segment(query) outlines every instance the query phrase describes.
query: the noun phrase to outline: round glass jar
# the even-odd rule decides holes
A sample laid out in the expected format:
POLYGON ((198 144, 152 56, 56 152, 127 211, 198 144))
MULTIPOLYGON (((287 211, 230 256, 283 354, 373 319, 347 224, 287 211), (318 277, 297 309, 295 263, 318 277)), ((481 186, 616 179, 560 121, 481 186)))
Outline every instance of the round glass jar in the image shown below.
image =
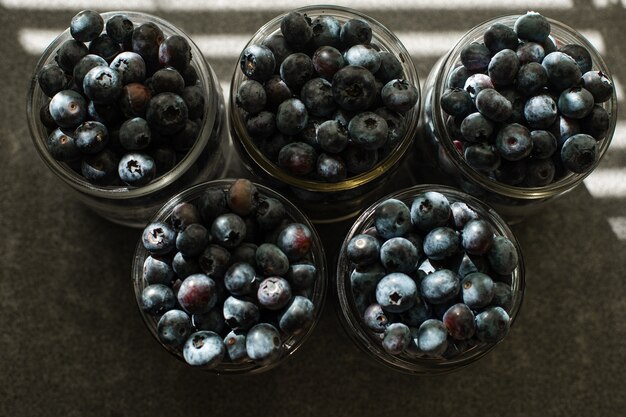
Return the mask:
MULTIPOLYGON (((371 359, 378 363, 395 370, 412 374, 432 375, 454 371, 471 364, 488 353, 499 343, 485 343, 469 339, 476 343, 468 344, 462 352, 450 350, 454 348, 449 335, 448 349, 453 352, 449 357, 420 355, 411 354, 406 351, 398 355, 392 355, 383 348, 381 333, 376 333, 365 326, 361 310, 364 306, 359 307, 352 290, 351 276, 355 267, 346 254, 346 250, 351 239, 374 226, 375 210, 384 201, 391 198, 402 201, 410 208, 415 198, 424 192, 437 192, 443 194, 451 204, 455 202, 462 202, 477 213, 480 219, 487 221, 493 229, 494 235, 508 238, 516 248, 518 260, 517 266, 509 276, 496 278, 493 282, 503 282, 510 284, 511 294, 510 307, 506 309, 512 326, 521 308, 525 290, 525 267, 519 243, 505 221, 490 207, 481 201, 465 193, 453 188, 440 185, 426 184, 411 187, 384 197, 365 210, 356 220, 346 235, 336 262, 336 294, 338 298, 338 316, 345 330, 356 345, 368 354, 371 359)), ((437 312, 431 311, 429 318, 441 319, 437 312)))
MULTIPOLYGON (((464 47, 474 42, 482 42, 485 31, 495 23, 503 24, 512 28, 520 15, 509 15, 495 18, 478 25, 464 34, 451 50, 438 60, 430 72, 424 86, 424 108, 420 122, 420 131, 424 136, 419 146, 422 155, 416 155, 425 166, 435 166, 439 168, 436 177, 429 180, 459 187, 465 191, 488 202, 505 218, 511 223, 519 222, 526 216, 542 208, 551 200, 571 190, 582 182, 599 164, 610 144, 614 131, 617 118, 617 103, 615 91, 609 100, 600 104, 609 114, 609 127, 604 138, 598 142, 595 162, 585 173, 568 172, 549 185, 538 187, 525 187, 508 185, 486 175, 469 166, 461 152, 456 148, 451 134, 446 125, 447 115, 440 107, 440 100, 447 87, 447 83, 451 73, 460 63, 460 54, 464 47)), ((581 45, 589 51, 593 62, 592 70, 600 71, 611 80, 611 75, 603 59, 591 43, 577 31, 562 23, 548 18, 551 26, 551 36, 557 48, 567 44, 581 45)))
MULTIPOLYGON (((290 175, 268 158, 256 145, 246 128, 244 116, 238 107, 235 98, 240 86, 246 79, 240 68, 239 59, 233 73, 230 92, 229 113, 230 130, 234 145, 243 163, 255 178, 260 177, 265 182, 284 193, 310 216, 313 222, 328 223, 353 218, 360 210, 385 193, 389 191, 390 184, 387 180, 392 177, 412 148, 417 129, 421 100, 410 110, 404 114, 407 131, 385 157, 381 158, 375 166, 367 172, 349 177, 339 182, 324 182, 290 175)), ((350 8, 328 5, 314 5, 293 10, 313 18, 325 15, 333 16, 343 24, 350 19, 361 19, 367 21, 372 29, 372 44, 376 44, 381 50, 391 52, 400 61, 403 71, 403 78, 410 84, 417 88, 419 98, 420 87, 417 71, 406 49, 395 35, 383 25, 370 17, 350 8)), ((281 20, 288 12, 274 18, 259 29, 246 45, 259 44, 273 34, 280 33, 281 20)))
POLYGON ((200 50, 184 32, 170 23, 158 17, 143 13, 124 11, 115 11, 100 14, 105 21, 116 14, 122 14, 128 17, 136 27, 142 23, 153 22, 159 26, 165 36, 180 35, 186 39, 190 47, 192 58, 190 63, 197 73, 198 81, 206 97, 205 110, 197 139, 182 159, 177 160, 175 167, 142 187, 123 185, 99 186, 90 182, 68 165, 53 158, 48 149, 46 143, 49 133, 40 118, 40 111, 47 98, 39 86, 37 77, 43 66, 54 62, 55 54, 61 44, 71 38, 69 27, 55 39, 46 49, 39 60, 33 73, 27 100, 27 115, 32 141, 40 156, 46 165, 73 193, 80 201, 101 216, 115 223, 133 227, 142 227, 158 208, 173 195, 188 186, 210 179, 224 177, 225 173, 222 156, 228 147, 227 129, 224 128, 225 118, 225 109, 223 95, 216 74, 206 62, 200 50))
MULTIPOLYGON (((293 289, 293 293, 297 296, 297 291, 307 291, 306 296, 314 303, 314 317, 311 323, 303 330, 290 335, 282 340, 282 352, 278 359, 266 364, 258 364, 247 358, 242 362, 235 363, 228 361, 228 353, 225 358, 217 367, 193 367, 219 374, 246 374, 263 372, 281 364, 301 346, 309 338, 321 316, 326 296, 326 290, 328 278, 325 254, 322 242, 315 228, 306 216, 295 206, 283 196, 269 188, 259 184, 254 183, 261 198, 273 198, 279 200, 284 206, 287 218, 308 227, 312 236, 312 243, 310 253, 310 262, 316 266, 316 276, 315 281, 311 288, 304 290, 293 289)), ((137 244, 132 264, 131 279, 140 313, 146 326, 157 342, 186 365, 182 352, 182 347, 170 346, 161 342, 157 333, 157 325, 160 317, 151 315, 142 309, 142 293, 147 284, 144 275, 144 262, 150 254, 145 248, 141 239, 137 244)), ((174 196, 162 206, 152 218, 149 223, 160 222, 170 223, 172 211, 178 204, 186 202, 192 203, 209 190, 220 190, 226 192, 234 182, 234 179, 221 179, 198 184, 174 196)), ((219 336, 223 337, 230 331, 228 324, 224 324, 224 328, 219 336)))

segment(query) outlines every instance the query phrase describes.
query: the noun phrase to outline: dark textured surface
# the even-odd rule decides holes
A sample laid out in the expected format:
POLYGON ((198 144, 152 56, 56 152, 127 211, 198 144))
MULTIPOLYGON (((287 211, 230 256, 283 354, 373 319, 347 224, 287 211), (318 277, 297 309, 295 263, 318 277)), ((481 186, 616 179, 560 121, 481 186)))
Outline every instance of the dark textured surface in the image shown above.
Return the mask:
MULTIPOLYGON (((191 369, 173 358, 153 340, 138 314, 130 281, 132 254, 140 232, 114 225, 97 217, 77 202, 41 162, 30 141, 24 110, 29 77, 38 57, 26 53, 18 41, 18 31, 24 28, 64 29, 76 10, 43 10, 7 9, 0 0, 0 30, 2 42, 0 97, 0 196, 0 262, 2 266, 0 296, 0 416, 157 416, 236 415, 287 416, 471 415, 494 416, 623 416, 626 400, 623 384, 626 379, 626 283, 626 235, 611 228, 608 219, 626 217, 626 196, 614 193, 597 199, 582 185, 514 228, 524 252, 527 269, 526 301, 509 337, 490 354, 468 368, 449 375, 427 378, 400 374, 374 365, 345 335, 336 317, 332 296, 310 341, 282 366, 263 375, 248 377, 219 377, 191 369)), ((572 26, 600 31, 606 50, 604 57, 619 80, 626 80, 626 56, 623 51, 625 9, 620 6, 596 9, 591 2, 575 0, 573 10, 539 10, 572 26)), ((488 18, 511 10, 473 10, 468 6, 463 10, 366 11, 395 31, 463 31, 488 18)), ((164 12, 157 9, 150 12, 165 17, 189 33, 251 33, 277 12, 164 12)), ((235 61, 235 57, 211 61, 220 78, 227 83, 235 61)), ((345 229, 327 226, 320 228, 331 254, 345 229)), ((623 147, 608 154, 601 168, 622 167, 626 157, 623 147)), ((415 57, 422 80, 437 57, 415 57)))

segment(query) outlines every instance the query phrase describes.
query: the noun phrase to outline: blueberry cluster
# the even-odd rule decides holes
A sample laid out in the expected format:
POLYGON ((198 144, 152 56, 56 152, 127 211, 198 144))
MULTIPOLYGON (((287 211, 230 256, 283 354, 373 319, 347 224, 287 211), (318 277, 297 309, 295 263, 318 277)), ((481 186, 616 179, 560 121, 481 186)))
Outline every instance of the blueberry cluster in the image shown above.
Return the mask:
POLYGON ((105 23, 101 15, 86 9, 73 17, 70 26, 71 39, 64 41, 56 52, 55 62, 45 65, 37 75, 38 83, 44 94, 48 97, 40 111, 40 120, 50 133, 46 144, 52 157, 67 164, 92 184, 141 186, 172 169, 194 144, 200 132, 205 111, 206 96, 198 81, 198 76, 191 62, 190 45, 184 37, 177 35, 165 37, 161 28, 155 23, 149 22, 136 26, 127 16, 120 14, 110 17, 105 23))
POLYGON ((237 92, 236 103, 243 113, 247 131, 263 154, 289 174, 318 181, 337 182, 371 169, 401 141, 407 129, 403 114, 411 110, 418 100, 418 89, 403 79, 403 68, 398 58, 371 42, 373 30, 365 20, 351 19, 343 23, 331 15, 321 15, 314 19, 297 12, 285 14, 281 22, 281 31, 268 37, 260 44, 249 45, 240 56, 240 68, 247 79, 242 82, 237 92))
POLYGON ((469 166, 504 184, 527 187, 545 186, 571 172, 584 173, 591 169, 597 158, 597 142, 604 139, 609 128, 609 115, 601 104, 613 96, 613 86, 611 80, 601 72, 592 70, 594 64, 588 50, 578 44, 567 44, 558 48, 550 34, 550 23, 546 18, 536 12, 529 12, 516 20, 513 28, 498 22, 485 31, 482 43, 474 42, 464 47, 460 54, 461 64, 452 71, 447 81, 447 88, 440 100, 441 108, 448 114, 447 129, 469 166))
POLYGON ((477 345, 496 343, 506 336, 510 323, 509 313, 513 303, 511 277, 519 262, 516 246, 506 237, 496 234, 489 220, 480 217, 477 212, 461 201, 450 202, 446 196, 438 192, 431 191, 417 195, 409 208, 404 202, 393 198, 385 200, 376 207, 373 218, 374 226, 351 238, 346 248, 346 256, 353 266, 350 278, 352 295, 364 326, 376 338, 380 340, 385 351, 392 355, 397 355, 452 358, 477 345))
POLYGON ((293 335, 306 331, 314 320, 315 306, 311 299, 318 272, 311 255, 313 242, 311 230, 304 224, 294 222, 281 202, 274 198, 261 196, 252 182, 242 179, 233 182, 227 191, 217 188, 209 189, 194 201, 181 203, 174 207, 168 221, 149 224, 143 231, 142 244, 150 254, 145 260, 143 270, 144 287, 139 305, 147 313, 158 318, 157 335, 162 343, 179 350, 189 365, 213 368, 225 361, 236 363, 253 362, 263 366, 277 360, 283 355, 283 342, 293 335))

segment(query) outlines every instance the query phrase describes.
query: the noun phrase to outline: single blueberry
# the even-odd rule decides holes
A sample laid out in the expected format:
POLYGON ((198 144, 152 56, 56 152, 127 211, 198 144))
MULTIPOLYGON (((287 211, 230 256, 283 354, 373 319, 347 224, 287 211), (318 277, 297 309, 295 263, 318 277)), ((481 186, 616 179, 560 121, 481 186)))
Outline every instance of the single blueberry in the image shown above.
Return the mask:
POLYGON ((195 274, 203 273, 196 257, 188 257, 184 256, 181 252, 177 252, 174 257, 172 261, 172 269, 180 279, 184 279, 195 274))
POLYGON ((83 10, 72 17, 70 25, 70 33, 73 38, 80 42, 89 42, 98 37, 104 28, 104 23, 103 19, 98 12, 91 10, 83 10))
POLYGON ((503 236, 495 236, 492 246, 487 255, 490 265, 494 272, 503 275, 511 274, 517 267, 518 263, 518 253, 513 243, 507 238, 503 236))
POLYGON ((175 246, 176 233, 170 226, 163 222, 154 222, 145 227, 142 236, 142 242, 145 249, 154 255, 158 255, 165 254, 173 250, 175 246))
POLYGON ((67 162, 75 161, 80 158, 81 152, 72 133, 67 132, 57 127, 48 137, 46 143, 47 148, 52 157, 58 161, 67 162))
POLYGON ((582 81, 584 86, 592 95, 595 103, 599 103, 607 101, 613 96, 613 91, 614 89, 612 81, 608 77, 608 76, 600 71, 589 71, 582 74, 582 81))
POLYGON ((448 345, 447 338, 447 329, 442 321, 434 319, 428 319, 419 328, 417 339, 418 339, 418 346, 420 351, 432 356, 441 356, 446 350, 448 345))
POLYGON ((408 207, 402 201, 395 199, 387 199, 379 204, 376 208, 374 214, 374 224, 379 235, 386 239, 404 236, 411 228, 411 221, 412 215, 408 207))
POLYGON ((191 58, 190 46, 187 40, 183 36, 177 35, 170 35, 159 46, 159 50, 158 54, 159 60, 159 64, 164 67, 170 67, 174 68, 178 71, 182 71, 189 65, 191 58))
POLYGON ((241 332, 231 331, 224 339, 223 343, 226 349, 226 353, 230 359, 232 363, 237 363, 242 362, 248 359, 246 348, 246 334, 241 332))
POLYGON ((491 57, 491 51, 482 43, 473 42, 462 49, 460 55, 461 61, 466 68, 471 71, 486 71, 488 67, 491 57))
POLYGON ((94 102, 99 103, 111 103, 115 101, 120 97, 122 90, 122 80, 118 72, 110 67, 102 66, 97 66, 88 71, 83 80, 83 89, 87 97, 94 102))
POLYGON ((340 39, 345 49, 357 44, 370 44, 372 37, 372 30, 370 26, 366 21, 359 19, 350 19, 343 24, 340 33, 340 39))
POLYGON ((559 48, 559 51, 564 53, 570 56, 575 60, 583 74, 589 71, 591 71, 593 63, 592 58, 588 50, 584 47, 580 45, 576 44, 568 44, 559 48))
POLYGON ((593 137, 586 134, 576 134, 567 139, 562 146, 560 154, 562 162, 568 170, 577 173, 585 173, 593 166, 596 161, 597 153, 597 142, 593 137))
POLYGON ((112 39, 106 34, 102 34, 90 42, 89 47, 89 53, 102 57, 107 63, 111 63, 116 56, 122 52, 122 48, 121 45, 112 39))
POLYGON ((474 73, 461 64, 460 63, 457 67, 452 70, 448 78, 447 83, 447 88, 453 89, 454 88, 459 88, 464 89, 467 79, 474 73))
POLYGON ((262 45, 270 49, 273 54, 275 61, 276 68, 279 68, 282 63, 286 57, 295 52, 292 49, 287 43, 284 36, 280 33, 276 33, 262 40, 262 45))
POLYGON ((364 234, 358 234, 352 238, 349 242, 346 250, 346 254, 349 260, 359 266, 364 266, 372 264, 379 260, 381 244, 375 237, 364 234))
POLYGON ((260 315, 259 310, 256 304, 252 302, 230 296, 224 301, 223 308, 223 315, 227 325, 235 330, 244 330, 249 328, 259 322, 260 315))
POLYGON ((403 79, 395 79, 386 83, 383 87, 380 94, 383 103, 388 109, 399 113, 403 113, 407 112, 413 108, 419 99, 419 94, 417 88, 403 79))
POLYGON ((373 103, 378 91, 375 78, 367 69, 361 67, 348 65, 342 68, 335 73, 332 80, 332 87, 334 99, 341 108, 350 111, 362 111, 368 109, 373 103))
POLYGON ((475 101, 477 110, 484 116, 496 122, 503 122, 508 120, 512 116, 513 110, 512 104, 509 100, 494 89, 485 89, 476 95, 475 101))
POLYGON ((239 216, 233 213, 227 213, 219 216, 214 220, 211 226, 211 234, 214 242, 228 249, 231 249, 239 245, 243 240, 246 234, 246 225, 243 219, 239 216))
POLYGON ((483 40, 485 45, 493 55, 505 49, 516 50, 518 46, 519 42, 517 35, 514 30, 510 27, 501 23, 495 23, 486 30, 483 36, 483 40))
POLYGON ((185 86, 184 80, 181 74, 175 69, 171 67, 167 67, 158 70, 152 75, 150 84, 149 86, 153 95, 166 92, 174 93, 180 96, 185 86))
POLYGON ((608 112, 600 105, 596 104, 588 115, 584 118, 580 120, 580 127, 582 132, 591 135, 597 140, 602 140, 606 135, 608 131, 610 123, 610 118, 608 112))
POLYGON ((558 109, 563 116, 575 119, 581 119, 588 115, 591 111, 594 105, 594 97, 589 91, 584 88, 578 87, 573 87, 563 91, 559 97, 558 102, 558 109))
POLYGON ((432 260, 442 260, 455 254, 458 250, 460 246, 460 241, 459 236, 456 231, 448 227, 439 227, 431 230, 424 238, 423 247, 425 255, 432 260))
POLYGON ((458 117, 463 117, 469 114, 472 110, 474 106, 471 98, 468 92, 460 88, 453 88, 446 91, 441 97, 440 104, 442 109, 451 116, 458 117))
POLYGON ((407 310, 413 306, 415 302, 417 292, 417 288, 414 280, 406 274, 395 272, 385 276, 380 280, 376 286, 375 294, 377 303, 385 310, 392 313, 400 313, 407 310))
POLYGON ((197 314, 207 312, 213 308, 217 301, 217 295, 216 284, 214 280, 205 274, 193 274, 184 279, 178 291, 177 298, 179 303, 184 310, 191 314, 197 314))
POLYGON ((466 252, 471 255, 483 255, 489 250, 493 242, 493 230, 490 224, 485 220, 480 219, 476 220, 471 220, 465 224, 462 230, 461 237, 461 243, 466 252))
POLYGON ((463 302, 470 308, 476 310, 484 307, 490 304, 493 297, 494 289, 494 284, 492 279, 487 275, 479 272, 475 272, 467 275, 461 282, 463 302))
POLYGON ((358 145, 369 150, 374 150, 384 146, 388 138, 388 127, 384 118, 373 112, 364 112, 358 114, 351 119, 348 126, 348 130, 350 134, 350 138, 358 145))
POLYGON ((204 250, 208 244, 210 238, 207 229, 202 224, 196 223, 191 224, 183 230, 179 231, 176 240, 176 246, 179 252, 181 252, 183 256, 192 257, 199 256, 204 250))
POLYGON ((332 85, 328 81, 323 78, 312 78, 304 84, 301 90, 300 98, 307 110, 308 114, 321 117, 330 117, 335 111, 337 106, 333 98, 332 85))
POLYGON ((358 44, 349 48, 344 54, 344 58, 348 65, 360 66, 367 69, 373 74, 379 70, 381 65, 381 59, 380 54, 372 45, 358 44))
POLYGON ((491 307, 476 315, 476 336, 480 341, 488 343, 495 343, 503 339, 508 332, 510 325, 510 318, 504 309, 500 307, 491 307))
POLYGON ((164 344, 170 346, 180 346, 184 344, 188 337, 192 332, 193 327, 189 315, 183 311, 174 309, 166 312, 159 320, 157 324, 157 334, 160 341, 164 344))
POLYGON ((198 259, 199 266, 203 272, 213 278, 218 279, 223 278, 226 271, 230 264, 230 252, 226 249, 218 245, 213 244, 209 244, 205 250, 198 259))
POLYGON ((297 264, 291 264, 285 276, 285 277, 295 289, 302 288, 310 288, 314 283, 317 278, 317 269, 314 265, 306 263, 301 263, 297 264))
POLYGON ((179 95, 169 92, 165 92, 157 95, 151 98, 148 105, 146 115, 146 119, 150 127, 159 133, 167 135, 175 134, 185 128, 188 117, 188 109, 185 102, 179 95))
POLYGON ((106 33, 114 40, 122 44, 127 44, 131 41, 134 28, 132 21, 125 15, 121 14, 116 14, 108 19, 106 23, 106 33))
POLYGON ((73 39, 69 39, 62 43, 55 55, 55 60, 59 67, 64 70, 68 74, 72 74, 75 66, 84 56, 88 54, 88 49, 83 43, 73 39))
POLYGON ((302 86, 310 79, 314 76, 314 67, 311 59, 308 55, 298 52, 290 55, 284 60, 280 66, 280 75, 282 79, 292 91, 299 91, 302 86))
POLYGON ((304 14, 294 11, 292 11, 284 16, 281 21, 281 32, 288 44, 292 47, 298 49, 304 47, 312 38, 314 34, 310 18, 304 14))
POLYGON ((419 252, 412 242, 402 237, 397 237, 387 240, 380 248, 380 261, 388 272, 401 272, 406 274, 411 273, 415 270, 419 259, 419 252))
POLYGON ((299 223, 292 223, 285 227, 279 235, 276 244, 287 257, 291 261, 296 261, 307 255, 311 249, 312 245, 312 232, 306 225, 299 223))
POLYGON ((341 24, 338 19, 333 16, 327 15, 320 15, 311 22, 312 36, 312 42, 316 47, 320 47, 328 45, 337 48, 341 46, 340 31, 341 33, 341 24))
POLYGON ((383 349, 388 353, 394 355, 398 355, 404 351, 408 347, 411 340, 411 336, 409 328, 406 324, 400 323, 393 323, 385 328, 382 343, 383 349))
POLYGON ((553 155, 557 148, 557 141, 555 137, 549 131, 541 130, 533 130, 531 133, 531 137, 533 144, 531 154, 533 158, 540 159, 545 159, 549 158, 553 155))
POLYGON ((254 184, 248 179, 236 179, 229 188, 226 197, 226 202, 229 208, 236 214, 242 216, 246 216, 256 211, 260 199, 258 190, 254 184))
POLYGON ((100 185, 110 185, 118 176, 117 172, 119 159, 110 149, 105 149, 96 155, 86 155, 81 162, 81 173, 89 182, 100 185))
POLYGON ((546 94, 542 94, 530 98, 526 103, 524 109, 524 116, 529 126, 534 129, 545 129, 552 125, 556 119, 558 114, 558 108, 553 98, 546 94))
POLYGON ((521 160, 531 154, 533 143, 530 132, 524 125, 514 123, 506 126, 500 130, 496 139, 496 147, 500 155, 505 159, 511 161, 521 160))
POLYGON ((525 64, 521 67, 517 75, 517 90, 523 94, 529 96, 539 93, 546 85, 548 81, 548 76, 544 67, 540 63, 534 62, 525 64))
POLYGON ((148 72, 151 73, 159 66, 158 57, 159 45, 163 42, 164 38, 163 32, 158 25, 152 22, 146 22, 134 29, 132 33, 131 44, 131 50, 141 55, 145 62, 148 72))
POLYGON ((456 201, 450 204, 454 225, 457 230, 462 230, 465 225, 471 220, 477 220, 479 217, 475 210, 473 209, 465 203, 460 201, 456 201))
POLYGON ((331 46, 320 46, 314 53, 312 59, 313 66, 318 75, 328 80, 332 80, 334 74, 346 65, 343 56, 339 50, 331 46))
POLYGON ((341 123, 335 120, 327 120, 320 124, 316 131, 316 140, 322 150, 333 153, 338 153, 344 150, 348 143, 349 137, 349 133, 346 127, 341 123))
POLYGON ((299 176, 304 176, 314 171, 316 166, 317 154, 313 147, 303 142, 292 142, 284 146, 280 151, 278 157, 278 165, 292 175, 299 176))
POLYGON ((363 315, 363 319, 364 323, 368 328, 376 333, 383 333, 388 325, 390 324, 390 320, 387 312, 385 312, 379 304, 373 303, 365 309, 363 315))
POLYGON ((465 340, 469 339, 474 335, 476 327, 474 314, 470 308, 466 304, 458 303, 448 308, 443 316, 443 322, 448 332, 453 339, 460 340, 465 340))
POLYGON ((257 292, 257 298, 261 306, 271 310, 280 310, 292 299, 292 291, 288 281, 283 278, 277 277, 270 277, 263 280, 259 285, 257 292))
MULTIPOLYGON (((145 117, 147 109, 152 97, 152 94, 149 88, 140 83, 131 83, 123 86, 118 102, 120 108, 114 107, 115 111, 120 109, 126 118, 139 117, 145 117)), ((102 117, 101 111, 97 109, 107 108, 95 102, 96 109, 102 117)))
POLYGON ((307 124, 308 120, 308 112, 306 106, 301 100, 294 98, 283 101, 279 106, 276 115, 276 128, 282 133, 288 135, 294 135, 303 130, 307 124))
POLYGON ((240 57, 240 67, 245 76, 254 80, 262 82, 271 77, 274 73, 276 62, 272 52, 267 46, 253 44, 244 49, 240 57))
POLYGON ((478 93, 484 89, 494 88, 493 82, 491 80, 489 76, 481 73, 477 73, 469 76, 465 82, 464 87, 463 85, 464 90, 468 92, 473 100, 475 99, 478 93))
MULTIPOLYGON (((69 83, 66 73, 55 63, 44 65, 37 75, 37 80, 40 87, 46 96, 52 97, 57 93, 67 88, 69 83)), ((81 62, 86 58, 82 58, 80 62, 81 62)))
POLYGON ((224 344, 221 338, 217 333, 210 331, 199 331, 190 335, 183 347, 183 357, 188 364, 194 366, 201 366, 207 369, 211 369, 217 367, 222 361, 226 351, 224 344))
POLYGON ((149 155, 141 153, 128 153, 121 158, 118 164, 118 174, 121 180, 125 183, 132 186, 141 186, 148 183, 155 178, 156 172, 154 161, 149 155))
POLYGON ((520 17, 515 21, 514 28, 517 35, 521 40, 538 42, 542 42, 547 39, 551 29, 549 21, 545 17, 538 13, 530 11, 520 17))
POLYGON ((421 194, 417 196, 412 203, 410 211, 410 218, 413 225, 422 231, 429 231, 437 227, 446 225, 451 215, 451 210, 449 201, 443 194, 436 192, 430 191, 421 194))
POLYGON ((142 292, 141 301, 141 306, 144 311, 151 315, 156 316, 164 314, 165 312, 174 309, 176 302, 176 298, 171 288, 162 284, 153 284, 145 287, 142 292))
MULTIPOLYGON (((492 135, 495 129, 494 123, 480 112, 474 112, 465 117, 461 123, 460 132, 464 139, 469 142, 487 142, 492 135)), ((494 91, 496 90, 490 89, 488 91, 494 91)), ((487 98, 491 95, 488 95, 487 98)))
POLYGON ((312 301, 305 297, 296 295, 281 313, 279 316, 279 329, 288 334, 298 334, 306 330, 314 320, 315 307, 312 301))
POLYGON ((143 278, 148 285, 157 284, 170 285, 174 278, 174 272, 169 262, 164 258, 156 256, 147 256, 143 265, 143 278))
POLYGON ((495 86, 507 86, 513 84, 516 79, 520 66, 520 61, 515 51, 510 49, 505 49, 496 53, 490 60, 488 68, 488 74, 495 86))
POLYGON ((528 161, 527 171, 525 179, 525 184, 530 187, 540 187, 552 183, 555 176, 556 170, 555 165, 552 159, 537 159, 533 158, 528 161))
POLYGON ((420 286, 422 297, 431 304, 441 304, 454 299, 459 293, 461 287, 459 274, 446 269, 440 269, 425 276, 422 280, 420 286))
POLYGON ((561 91, 574 86, 580 83, 581 75, 582 74, 580 68, 574 59, 568 55, 557 51, 546 55, 542 62, 543 65, 548 75, 548 84, 554 88, 560 93, 561 91))
POLYGON ((287 256, 279 247, 273 244, 263 243, 258 248, 256 254, 256 262, 261 272, 266 276, 282 276, 287 273, 289 266, 289 260, 287 256))
POLYGON ((380 66, 378 70, 374 74, 376 78, 380 80, 384 83, 386 83, 394 79, 402 78, 403 74, 403 70, 402 65, 400 61, 393 53, 386 51, 379 51, 380 61, 380 66))
POLYGON ((69 128, 77 126, 83 122, 86 118, 87 112, 87 104, 84 98, 79 93, 72 90, 62 90, 54 95, 51 100, 49 105, 50 115, 57 125, 62 128, 69 128))
POLYGON ((248 357, 258 364, 268 364, 277 360, 282 354, 282 344, 279 331, 273 326, 267 323, 261 323, 256 325, 248 331, 246 338, 246 350, 248 357))

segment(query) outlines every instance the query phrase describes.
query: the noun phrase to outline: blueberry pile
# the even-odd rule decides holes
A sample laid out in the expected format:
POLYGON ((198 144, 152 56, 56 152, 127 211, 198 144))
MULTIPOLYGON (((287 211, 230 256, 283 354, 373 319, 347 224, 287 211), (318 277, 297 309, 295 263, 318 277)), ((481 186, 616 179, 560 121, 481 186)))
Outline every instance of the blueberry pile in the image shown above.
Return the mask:
POLYGON ((376 207, 373 217, 374 226, 351 238, 346 248, 346 255, 353 268, 350 277, 352 294, 363 325, 382 345, 385 351, 392 355, 404 355, 408 357, 442 357, 448 359, 459 355, 473 346, 496 343, 506 336, 510 323, 509 313, 513 303, 512 275, 519 263, 516 247, 508 238, 497 234, 488 219, 481 218, 478 213, 463 202, 455 201, 451 203, 445 195, 432 191, 417 195, 409 208, 404 202, 393 198, 385 200, 376 207))
POLYGON ((242 179, 233 182, 227 191, 217 188, 209 189, 194 201, 181 203, 174 207, 168 221, 149 224, 143 231, 142 244, 150 254, 145 260, 143 268, 144 289, 141 295, 140 307, 148 314, 158 318, 157 335, 163 344, 177 349, 189 365, 213 368, 224 362, 265 365, 277 361, 283 354, 283 342, 292 336, 306 331, 314 320, 315 306, 311 299, 318 272, 311 253, 313 243, 311 230, 305 225, 294 221, 288 214, 283 204, 275 198, 261 196, 252 182, 242 179))
POLYGON ((289 12, 281 20, 281 31, 268 37, 260 44, 251 44, 242 53, 240 59, 241 70, 246 77, 237 91, 236 102, 244 117, 247 131, 263 154, 290 175, 326 182, 336 182, 370 170, 402 140, 407 128, 403 114, 411 110, 418 100, 418 89, 403 79, 403 68, 397 57, 372 43, 372 29, 366 21, 352 18, 343 24, 332 15, 321 15, 314 19, 297 12, 289 12))
POLYGON ((447 81, 447 89, 441 97, 440 106, 449 115, 446 123, 448 131, 469 166, 504 184, 525 187, 545 186, 569 173, 584 173, 591 169, 597 158, 597 142, 604 139, 609 128, 609 115, 601 104, 613 96, 613 86, 611 80, 601 72, 592 70, 594 64, 588 50, 578 44, 567 44, 558 48, 550 35, 550 23, 546 18, 536 12, 529 12, 516 20, 513 28, 498 22, 485 31, 482 43, 474 42, 463 48, 460 54, 461 64, 452 71, 447 81))
POLYGON ((194 144, 202 127, 206 98, 191 60, 190 45, 184 37, 177 35, 165 37, 161 28, 155 23, 149 22, 136 26, 127 16, 120 14, 110 17, 105 23, 101 15, 87 9, 74 16, 70 25, 71 39, 64 41, 56 52, 55 62, 45 65, 36 76, 43 93, 48 97, 40 111, 41 122, 48 130, 47 148, 54 159, 65 163, 93 184, 142 186, 172 169, 194 144))

